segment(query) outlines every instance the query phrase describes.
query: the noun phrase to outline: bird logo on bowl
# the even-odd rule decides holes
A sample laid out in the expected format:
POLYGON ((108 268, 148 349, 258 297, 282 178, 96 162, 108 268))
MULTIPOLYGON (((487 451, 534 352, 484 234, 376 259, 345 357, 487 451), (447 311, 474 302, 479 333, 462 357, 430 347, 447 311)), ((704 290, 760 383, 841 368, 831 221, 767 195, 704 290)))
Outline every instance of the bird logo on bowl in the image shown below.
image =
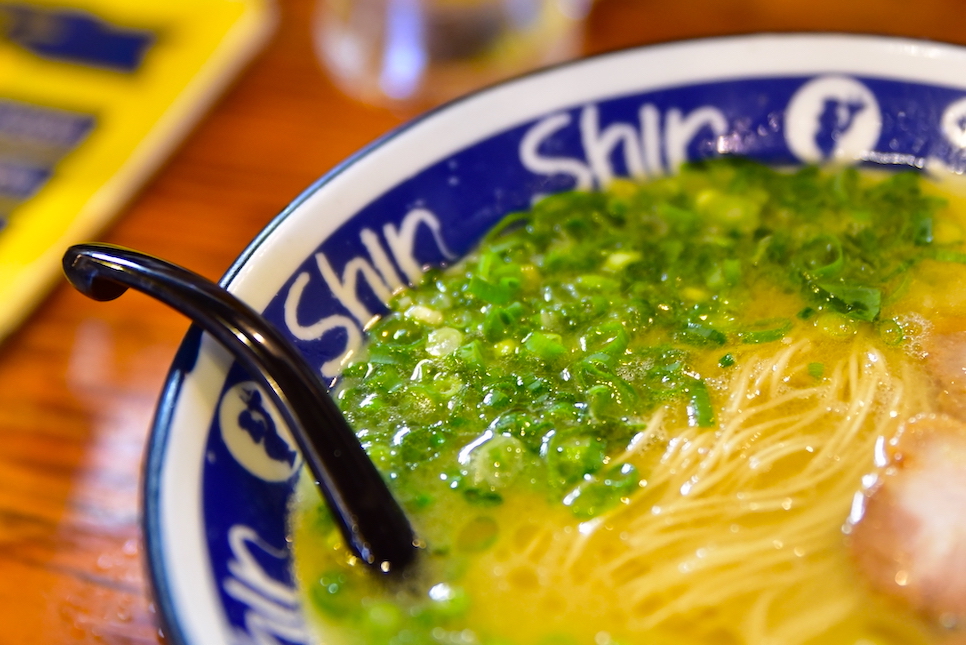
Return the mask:
POLYGON ((882 129, 882 118, 879 106, 874 95, 864 84, 852 78, 837 76, 823 76, 806 83, 797 91, 788 104, 786 122, 787 129, 786 142, 793 153, 804 162, 817 163, 833 160, 846 161, 860 159, 876 146, 882 129))
POLYGON ((251 474, 267 482, 279 482, 287 480, 297 473, 302 461, 294 441, 281 419, 279 414, 259 385, 252 381, 245 381, 230 388, 222 399, 219 411, 219 422, 224 442, 234 459, 251 474))

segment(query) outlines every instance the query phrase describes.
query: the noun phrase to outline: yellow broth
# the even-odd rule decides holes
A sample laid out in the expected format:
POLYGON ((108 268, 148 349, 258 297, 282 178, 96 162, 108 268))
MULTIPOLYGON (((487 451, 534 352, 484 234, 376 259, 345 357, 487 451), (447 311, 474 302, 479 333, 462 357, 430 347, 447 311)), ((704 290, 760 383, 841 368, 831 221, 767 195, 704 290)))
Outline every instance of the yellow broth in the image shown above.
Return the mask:
MULTIPOLYGON (((678 317, 638 316, 625 343, 598 359, 597 382, 565 390, 592 349, 590 332, 622 316, 613 309, 570 326, 532 309, 523 329, 502 329, 496 338, 461 310, 480 312, 546 298, 547 260, 557 246, 574 255, 573 239, 549 241, 521 263, 522 269, 501 284, 490 272, 488 285, 510 285, 511 296, 470 286, 474 271, 487 270, 486 249, 505 247, 507 236, 531 234, 528 216, 510 216, 526 224, 487 239, 478 253, 395 299, 391 316, 373 331, 374 344, 400 333, 392 318, 424 335, 422 341, 405 338, 412 355, 381 354, 375 345, 348 370, 341 403, 371 401, 401 388, 410 401, 426 389, 410 391, 435 366, 430 382, 445 390, 445 401, 428 417, 431 400, 409 413, 418 423, 379 410, 388 433, 380 437, 364 413, 350 419, 412 518, 424 547, 416 568, 403 578, 378 578, 347 553, 315 492, 304 481, 291 517, 296 570, 307 610, 325 643, 455 643, 504 645, 853 643, 937 643, 951 634, 867 586, 850 559, 844 528, 865 476, 875 472, 875 441, 893 436, 903 421, 935 408, 935 387, 922 362, 924 344, 934 330, 966 329, 966 296, 954 287, 965 281, 963 199, 924 181, 906 185, 928 209, 929 237, 893 251, 904 266, 878 277, 838 266, 834 250, 802 268, 776 269, 760 257, 745 262, 729 282, 698 263, 676 276, 676 291, 660 293, 678 317), (508 412, 480 394, 468 422, 449 425, 447 413, 466 416, 463 389, 486 390, 487 377, 518 372, 519 388, 544 395, 531 379, 560 379, 549 391, 580 409, 582 417, 555 417, 547 436, 532 438, 527 425, 499 425, 508 412), (649 368, 665 358, 679 371, 657 373, 672 384, 657 401, 621 388, 647 386, 641 361, 624 360, 656 346, 684 353, 645 354, 649 368), (477 335, 488 365, 476 374, 453 367, 477 335), (381 392, 374 376, 391 359, 406 378, 381 392), (420 430, 433 439, 415 452, 405 443, 420 430), (439 285, 450 275, 460 275, 460 298, 439 285), (582 388, 604 394, 596 399, 574 400, 582 388)), ((844 210, 856 210, 861 224, 794 218, 783 201, 768 193, 770 182, 789 176, 744 163, 716 162, 640 187, 618 182, 595 208, 624 209, 620 227, 639 227, 675 246, 665 218, 699 216, 691 238, 722 245, 745 236, 721 255, 761 253, 762 241, 785 224, 815 229, 783 249, 815 259, 813 242, 834 228, 844 241, 868 222, 859 197, 844 210), (674 209, 655 206, 666 199, 674 209)), ((596 268, 580 267, 569 284, 627 294, 627 283, 614 283, 641 246, 624 232, 584 236, 578 243, 591 246, 603 237, 618 245, 598 253, 596 268)), ((819 187, 872 190, 890 177, 809 171, 819 187)))

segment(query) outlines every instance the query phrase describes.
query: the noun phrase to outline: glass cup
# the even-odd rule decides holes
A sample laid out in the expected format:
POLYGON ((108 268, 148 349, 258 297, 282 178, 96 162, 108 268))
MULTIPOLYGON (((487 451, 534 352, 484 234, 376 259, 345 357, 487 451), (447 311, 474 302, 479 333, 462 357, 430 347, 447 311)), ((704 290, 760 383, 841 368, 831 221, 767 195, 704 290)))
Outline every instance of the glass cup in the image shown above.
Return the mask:
POLYGON ((315 47, 321 60, 337 84, 349 95, 372 104, 396 106, 426 106, 436 104, 495 81, 538 67, 575 57, 581 45, 581 25, 593 0, 318 0, 314 26, 315 47))

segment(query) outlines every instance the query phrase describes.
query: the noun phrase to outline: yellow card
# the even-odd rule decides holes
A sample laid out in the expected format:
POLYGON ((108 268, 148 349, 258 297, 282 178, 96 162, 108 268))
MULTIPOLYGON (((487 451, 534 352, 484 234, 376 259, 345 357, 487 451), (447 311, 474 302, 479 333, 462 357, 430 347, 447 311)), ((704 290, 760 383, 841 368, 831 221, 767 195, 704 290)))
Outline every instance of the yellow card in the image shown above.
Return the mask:
POLYGON ((60 276, 61 255, 70 244, 93 237, 173 149, 236 72, 258 50, 275 25, 272 0, 32 0, 28 2, 0 2, 0 303, 0 338, 7 336, 60 276))

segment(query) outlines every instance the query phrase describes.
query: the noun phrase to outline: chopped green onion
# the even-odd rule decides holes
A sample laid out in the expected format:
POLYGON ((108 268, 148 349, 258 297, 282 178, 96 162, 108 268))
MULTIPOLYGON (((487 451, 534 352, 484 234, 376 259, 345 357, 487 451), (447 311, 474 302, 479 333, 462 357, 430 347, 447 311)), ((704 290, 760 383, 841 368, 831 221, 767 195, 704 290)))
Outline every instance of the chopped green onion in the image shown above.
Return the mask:
POLYGON ((504 311, 498 308, 491 308, 485 313, 482 325, 482 330, 485 337, 488 341, 495 341, 501 338, 505 335, 508 324, 507 317, 504 311))
POLYGON ((583 520, 590 519, 618 506, 621 501, 640 489, 640 477, 638 471, 633 465, 624 463, 615 465, 583 482, 564 498, 564 504, 570 506, 571 510, 576 517, 583 520))
POLYGON ((577 277, 576 284, 586 290, 596 292, 611 292, 616 291, 621 284, 616 280, 595 274, 586 274, 577 277))
POLYGON ((619 356, 625 352, 629 343, 629 336, 622 323, 614 321, 606 323, 593 330, 585 337, 587 342, 587 350, 594 353, 599 352, 611 356, 619 356))
POLYGON ((463 491, 465 499, 471 504, 482 507, 491 507, 500 505, 503 501, 502 495, 495 491, 488 489, 468 488, 463 491))
POLYGON ((936 249, 932 252, 931 257, 936 260, 942 262, 946 262, 966 264, 966 253, 959 252, 946 249, 936 249))
POLYGON ((486 302, 498 305, 504 305, 510 302, 512 293, 511 289, 505 284, 493 284, 476 275, 472 275, 466 291, 486 302))
POLYGON ((802 248, 801 259, 804 271, 813 278, 823 279, 834 278, 842 272, 845 264, 845 257, 843 253, 842 244, 838 237, 832 235, 824 234, 813 239, 802 248))
POLYGON ((807 369, 809 374, 814 378, 818 380, 822 379, 824 372, 825 367, 823 363, 817 362, 812 362, 808 364, 807 369))
POLYGON ((480 369, 484 369, 484 358, 482 350, 482 344, 477 339, 460 347, 455 354, 462 363, 468 366, 480 369))
POLYGON ((713 427, 715 424, 714 412, 709 393, 704 382, 697 379, 692 379, 685 390, 689 396, 689 401, 687 405, 687 412, 689 421, 689 425, 700 427, 713 427))
POLYGON ((567 349, 561 342, 561 335, 536 331, 528 335, 524 341, 524 347, 543 361, 551 362, 555 361, 562 357, 567 353, 567 349))
POLYGON ((918 214, 912 221, 913 231, 913 240, 916 245, 923 246, 933 243, 933 219, 930 215, 918 214))
POLYGON ((741 331, 737 334, 740 340, 746 344, 756 344, 772 342, 782 339, 791 329, 793 325, 791 320, 785 319, 775 319, 773 320, 761 321, 755 324, 752 329, 741 331))
POLYGON ((901 344, 905 339, 905 334, 900 324, 894 319, 881 320, 877 326, 877 328, 880 336, 887 345, 894 346, 901 344))
POLYGON ((839 311, 856 320, 871 322, 878 316, 881 306, 882 294, 879 289, 859 285, 843 283, 820 283, 816 285, 819 294, 824 292, 829 302, 839 311))
POLYGON ((708 325, 694 322, 688 322, 683 329, 677 334, 679 339, 683 342, 696 345, 711 344, 722 345, 727 341, 726 335, 720 331, 708 325))

